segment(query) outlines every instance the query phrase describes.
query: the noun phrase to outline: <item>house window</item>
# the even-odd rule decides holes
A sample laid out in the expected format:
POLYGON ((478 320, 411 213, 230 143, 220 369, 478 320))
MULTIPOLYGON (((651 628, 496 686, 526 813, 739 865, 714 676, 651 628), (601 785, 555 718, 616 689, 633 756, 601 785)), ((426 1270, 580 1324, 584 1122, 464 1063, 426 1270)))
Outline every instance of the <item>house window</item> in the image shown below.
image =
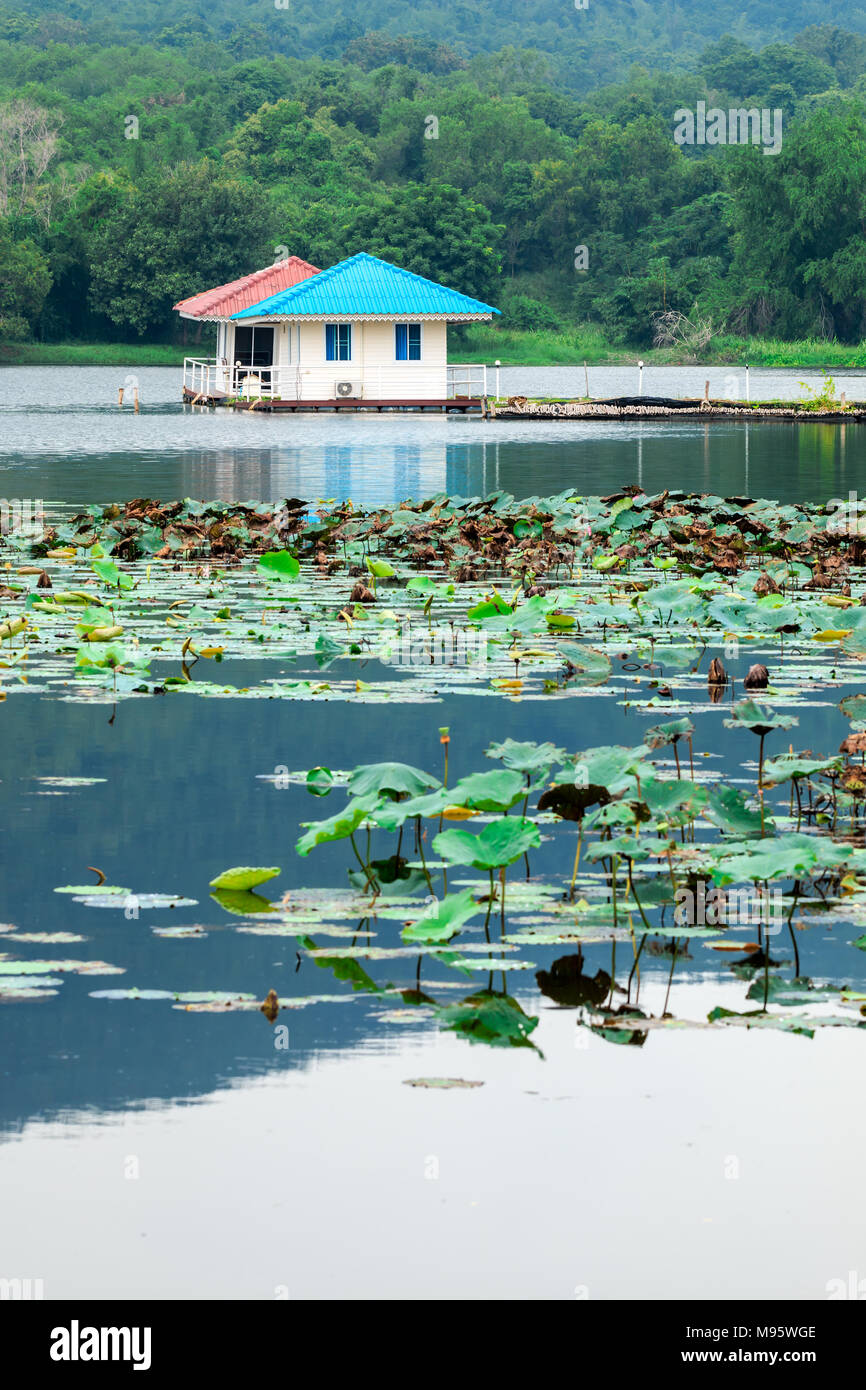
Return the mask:
POLYGON ((245 369, 249 369, 260 378, 262 385, 270 386, 272 382, 272 374, 271 369, 274 365, 275 345, 274 341, 275 333, 274 327, 258 325, 250 326, 238 324, 235 331, 234 346, 234 363, 240 368, 239 381, 246 373, 245 369))
POLYGON ((421 323, 397 323, 395 327, 395 337, 396 361, 421 361, 421 323))
POLYGON ((326 360, 330 362, 337 361, 351 361, 351 324, 326 324, 326 360))
POLYGON ((274 359, 274 326, 254 326, 238 325, 235 332, 234 351, 234 361, 246 367, 257 368, 272 366, 274 359))

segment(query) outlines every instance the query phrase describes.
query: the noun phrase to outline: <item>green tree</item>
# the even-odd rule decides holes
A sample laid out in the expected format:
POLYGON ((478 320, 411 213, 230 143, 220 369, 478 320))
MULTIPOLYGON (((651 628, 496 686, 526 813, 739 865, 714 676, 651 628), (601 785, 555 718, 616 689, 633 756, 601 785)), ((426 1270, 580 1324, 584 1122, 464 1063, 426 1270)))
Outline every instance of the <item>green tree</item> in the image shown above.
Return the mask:
POLYGON ((0 220, 0 339, 17 339, 29 337, 41 311, 43 303, 51 285, 51 273, 45 257, 32 241, 26 239, 14 240, 7 220, 0 220))
POLYGON ((161 334, 172 326, 171 305, 181 298, 252 271, 273 260, 277 233, 267 195, 251 182, 224 176, 212 162, 206 160, 194 165, 184 165, 148 176, 139 186, 129 188, 123 201, 110 211, 95 230, 89 244, 91 307, 116 325, 139 334, 161 334))
POLYGON ((500 246, 504 228, 492 222, 486 208, 466 197, 457 189, 445 184, 411 185, 391 191, 374 204, 358 211, 342 236, 343 254, 349 255, 364 251, 396 263, 406 269, 480 298, 494 295, 500 271, 500 246))
POLYGON ((866 243, 862 237, 866 219, 866 109, 855 103, 838 110, 819 110, 793 125, 786 135, 780 155, 767 159, 755 147, 728 151, 735 255, 731 278, 739 293, 732 288, 732 324, 739 329, 771 329, 780 335, 813 335, 858 340, 866 330, 866 243))
POLYGON ((333 152, 329 138, 305 113, 300 103, 283 99, 275 103, 266 103, 243 123, 229 142, 226 154, 226 166, 242 174, 248 174, 259 182, 272 183, 278 180, 293 179, 309 184, 320 184, 333 169, 333 152))

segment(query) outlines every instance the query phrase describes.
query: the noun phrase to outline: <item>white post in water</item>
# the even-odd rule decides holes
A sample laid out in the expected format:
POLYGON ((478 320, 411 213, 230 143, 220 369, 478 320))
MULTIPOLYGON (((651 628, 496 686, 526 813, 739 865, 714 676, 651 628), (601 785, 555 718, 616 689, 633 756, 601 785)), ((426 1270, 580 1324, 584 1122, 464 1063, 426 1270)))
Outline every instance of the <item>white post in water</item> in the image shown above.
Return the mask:
POLYGON ((639 370, 639 390, 638 394, 642 396, 643 394, 643 374, 644 364, 643 360, 639 360, 638 364, 639 370))
POLYGON ((500 369, 501 363, 498 359, 495 361, 496 375, 496 398, 498 401, 501 397, 500 386, 500 369))
POLYGON ((746 402, 750 403, 750 368, 748 364, 746 364, 745 372, 746 386, 746 402))

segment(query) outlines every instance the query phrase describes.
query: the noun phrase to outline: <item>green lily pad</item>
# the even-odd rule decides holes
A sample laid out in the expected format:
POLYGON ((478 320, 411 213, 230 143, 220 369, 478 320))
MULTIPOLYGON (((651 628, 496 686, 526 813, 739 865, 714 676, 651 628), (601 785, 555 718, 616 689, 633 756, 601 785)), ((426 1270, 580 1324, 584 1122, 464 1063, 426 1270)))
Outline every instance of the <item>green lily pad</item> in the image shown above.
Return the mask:
POLYGON ((532 1047, 531 1034, 538 1025, 539 1019, 526 1015, 516 1000, 510 997, 483 992, 469 996, 459 1003, 441 1008, 438 1017, 442 1028, 459 1034, 471 1042, 504 1047, 532 1047))
POLYGON ((407 796, 414 797, 440 785, 439 780, 422 770, 401 762, 384 762, 358 766, 349 774, 348 789, 353 797, 368 797, 372 795, 407 796))
POLYGON ((226 911, 234 915, 245 916, 277 912, 273 903, 249 890, 229 889, 216 889, 210 895, 213 900, 226 911))
POLYGON ((532 848, 537 848, 540 843, 540 832, 533 822, 516 817, 504 817, 486 825, 478 835, 461 830, 451 829, 440 832, 433 840, 433 850, 449 863, 466 865, 483 870, 497 869, 511 864, 532 848))
POLYGON ((799 723, 796 717, 776 713, 748 698, 733 707, 730 718, 725 720, 726 727, 735 728, 746 728, 758 735, 765 735, 776 729, 788 729, 799 723))
POLYGON ((725 833, 743 838, 757 837, 768 831, 772 832, 773 822, 766 812, 763 826, 760 809, 751 809, 747 804, 746 794, 740 789, 728 786, 716 786, 709 789, 709 801, 702 814, 725 833))
POLYGON ((224 871, 211 881, 209 886, 214 889, 223 889, 233 891, 244 891, 251 890, 279 875, 281 871, 279 867, 236 867, 224 871))
POLYGON ((272 551, 264 554, 260 559, 257 567, 259 572, 267 578, 283 581, 290 581, 296 579, 300 572, 300 564, 296 557, 288 551, 272 551))
POLYGON ((438 942, 449 941, 481 909, 470 888, 458 894, 452 894, 443 900, 431 904, 423 914, 413 922, 405 926, 401 934, 405 942, 438 942))

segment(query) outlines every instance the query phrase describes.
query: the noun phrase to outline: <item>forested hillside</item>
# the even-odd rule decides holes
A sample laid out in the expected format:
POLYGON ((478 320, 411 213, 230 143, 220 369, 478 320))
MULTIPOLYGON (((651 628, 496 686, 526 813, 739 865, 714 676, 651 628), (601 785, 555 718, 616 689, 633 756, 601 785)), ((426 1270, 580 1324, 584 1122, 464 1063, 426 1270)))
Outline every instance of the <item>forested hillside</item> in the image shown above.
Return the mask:
POLYGON ((176 298, 266 264, 287 250, 323 266, 363 248, 492 300, 513 328, 562 328, 597 323, 609 341, 643 345, 667 339, 703 346, 720 332, 859 341, 866 328, 866 8, 846 2, 835 13, 850 29, 820 22, 828 7, 810 0, 755 5, 590 0, 585 11, 559 0, 450 3, 425 8, 395 0, 318 6, 295 0, 285 9, 269 0, 117 4, 0 2, 0 338, 161 340, 178 331, 169 307, 176 298), (781 152, 769 158, 759 146, 681 146, 673 141, 675 111, 701 102, 781 110, 785 129, 781 152))
POLYGON ((140 41, 200 53, 207 43, 219 42, 236 58, 278 54, 339 60, 352 43, 364 62, 395 57, 388 44, 398 39, 397 53, 436 64, 435 50, 438 45, 464 57, 509 47, 529 47, 553 56, 559 83, 579 92, 623 74, 634 60, 668 68, 694 60, 708 44, 728 34, 756 47, 791 38, 809 26, 830 21, 853 32, 866 32, 866 5, 856 0, 840 0, 831 7, 823 0, 760 0, 747 6, 738 0, 579 0, 377 0, 338 0, 323 6, 312 0, 136 0, 134 4, 118 4, 113 0, 4 0, 0 5, 0 35, 29 43, 90 42, 106 46, 140 41))

